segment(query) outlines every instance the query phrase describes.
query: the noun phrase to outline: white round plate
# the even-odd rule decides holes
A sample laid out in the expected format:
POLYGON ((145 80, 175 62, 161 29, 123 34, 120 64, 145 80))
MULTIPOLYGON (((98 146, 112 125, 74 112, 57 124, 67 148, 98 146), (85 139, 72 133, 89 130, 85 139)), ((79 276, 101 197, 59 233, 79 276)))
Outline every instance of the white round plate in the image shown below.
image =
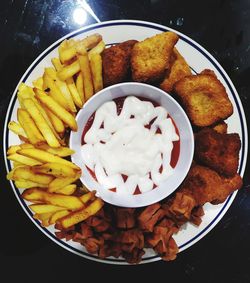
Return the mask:
MULTIPOLYGON (((83 38, 94 33, 100 33, 103 37, 104 42, 108 45, 132 39, 141 40, 164 31, 173 31, 177 33, 180 38, 177 44, 177 48, 184 57, 192 69, 193 73, 198 73, 204 69, 212 69, 225 87, 234 108, 234 114, 227 120, 229 132, 235 132, 239 134, 241 139, 242 145, 240 153, 239 166, 239 174, 243 176, 246 164, 247 156, 248 139, 246 121, 244 111, 238 94, 229 77, 213 56, 197 43, 188 37, 170 28, 160 25, 148 22, 128 20, 121 20, 119 21, 110 21, 96 24, 80 29, 65 36, 46 49, 32 64, 25 73, 18 84, 22 82, 32 85, 33 80, 42 75, 45 67, 51 66, 51 58, 58 56, 57 48, 61 42, 65 39, 73 38, 78 39, 83 38)), ((206 204, 204 207, 205 214, 201 225, 197 227, 189 223, 185 225, 181 231, 174 237, 181 251, 189 247, 198 241, 208 233, 220 220, 229 208, 236 195, 236 191, 227 198, 224 203, 217 205, 206 204)), ((32 221, 39 229, 57 244, 74 253, 86 258, 97 261, 113 264, 127 264, 122 258, 116 259, 111 257, 103 260, 94 255, 87 253, 83 246, 72 241, 67 242, 56 238, 54 227, 45 228, 40 226, 39 222, 32 217, 32 213, 27 204, 20 196, 20 190, 15 187, 13 182, 10 183, 19 202, 32 221)), ((20 143, 18 137, 8 130, 7 125, 10 120, 17 120, 16 113, 19 105, 17 99, 17 87, 13 94, 6 116, 3 140, 3 146, 7 171, 11 171, 11 164, 6 158, 6 154, 7 148, 11 145, 20 143)), ((141 263, 147 263, 156 261, 161 259, 151 249, 146 251, 141 263)))

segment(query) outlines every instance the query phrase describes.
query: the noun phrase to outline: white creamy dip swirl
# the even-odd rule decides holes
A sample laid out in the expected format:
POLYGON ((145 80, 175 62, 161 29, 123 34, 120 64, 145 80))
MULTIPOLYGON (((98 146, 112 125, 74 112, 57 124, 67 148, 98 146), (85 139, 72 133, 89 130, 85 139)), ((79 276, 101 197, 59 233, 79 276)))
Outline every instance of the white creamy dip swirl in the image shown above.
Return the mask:
POLYGON ((85 135, 84 140, 85 144, 81 146, 81 151, 84 164, 94 172, 99 183, 106 189, 116 188, 116 192, 134 194, 137 185, 142 193, 153 189, 154 185, 158 185, 173 173, 173 169, 170 164, 173 145, 173 141, 179 140, 179 136, 177 135, 171 118, 167 118, 168 114, 165 108, 159 106, 155 107, 150 101, 143 101, 133 96, 128 96, 124 101, 120 115, 117 114, 117 104, 113 101, 107 102, 97 109, 93 123, 85 135), (123 179, 122 174, 128 176, 125 183, 123 179), (146 128, 153 119, 150 129, 146 128), (157 133, 158 127, 162 133, 157 133))

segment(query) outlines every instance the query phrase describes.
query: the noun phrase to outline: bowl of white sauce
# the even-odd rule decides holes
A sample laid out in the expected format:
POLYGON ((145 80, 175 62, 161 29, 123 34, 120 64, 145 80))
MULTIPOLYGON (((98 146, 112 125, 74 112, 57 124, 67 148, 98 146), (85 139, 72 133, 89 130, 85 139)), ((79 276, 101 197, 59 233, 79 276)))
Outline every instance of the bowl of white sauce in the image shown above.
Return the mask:
POLYGON ((76 119, 78 126, 78 132, 71 132, 69 145, 75 152, 72 156, 72 161, 82 169, 81 182, 90 190, 96 190, 99 197, 111 204, 124 207, 142 207, 164 199, 176 190, 185 178, 190 168, 193 159, 194 147, 194 139, 191 124, 185 112, 172 96, 156 87, 141 83, 129 82, 114 85, 101 90, 85 103, 83 108, 78 112, 76 119))

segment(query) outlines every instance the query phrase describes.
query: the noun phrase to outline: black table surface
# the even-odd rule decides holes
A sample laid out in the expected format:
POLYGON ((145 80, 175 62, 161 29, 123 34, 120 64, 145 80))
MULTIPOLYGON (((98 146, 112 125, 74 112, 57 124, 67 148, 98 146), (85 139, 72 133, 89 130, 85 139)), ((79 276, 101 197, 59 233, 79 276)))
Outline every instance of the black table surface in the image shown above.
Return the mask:
MULTIPOLYGON (((223 0, 219 1, 137 0, 118 1, 108 0, 92 0, 87 2, 96 16, 88 14, 85 23, 76 22, 72 16, 75 9, 86 1, 79 1, 1 0, 0 17, 0 107, 1 133, 3 137, 3 126, 9 101, 18 82, 25 71, 37 56, 55 41, 70 32, 87 25, 101 21, 120 19, 133 19, 149 21, 165 25, 180 31, 198 42, 216 58, 226 71, 236 87, 242 102, 248 122, 249 121, 250 91, 250 0, 229 1, 223 0)), ((18 203, 9 183, 5 177, 6 171, 2 153, 1 155, 0 240, 0 247, 1 277, 8 276, 8 281, 17 275, 22 282, 40 281, 45 280, 51 282, 62 280, 69 282, 78 278, 85 280, 97 279, 106 280, 134 279, 136 275, 150 279, 158 278, 164 280, 172 280, 192 282, 250 282, 250 181, 249 166, 245 171, 243 188, 239 191, 231 207, 216 227, 197 243, 178 255, 177 259, 172 262, 166 262, 160 261, 149 264, 134 266, 119 266, 97 263, 80 257, 67 251, 50 240, 32 223, 18 203)))

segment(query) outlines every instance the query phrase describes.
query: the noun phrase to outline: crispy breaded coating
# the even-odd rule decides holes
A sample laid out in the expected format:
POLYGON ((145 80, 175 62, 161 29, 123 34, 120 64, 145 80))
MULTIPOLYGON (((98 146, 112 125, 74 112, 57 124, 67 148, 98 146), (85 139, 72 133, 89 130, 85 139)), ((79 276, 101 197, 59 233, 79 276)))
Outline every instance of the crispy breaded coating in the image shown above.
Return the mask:
POLYGON ((103 75, 103 77, 104 87, 129 80, 131 71, 130 68, 130 62, 131 52, 132 48, 137 41, 135 40, 129 40, 124 42, 110 47, 105 49, 102 53, 103 75))
POLYGON ((215 124, 221 120, 228 118, 233 112, 233 107, 231 102, 229 99, 225 89, 221 82, 215 77, 214 73, 208 72, 206 69, 206 72, 196 75, 187 76, 176 83, 174 87, 176 93, 180 98, 187 113, 193 125, 201 127, 209 126, 215 124))
POLYGON ((188 174, 186 178, 178 191, 175 195, 172 200, 169 200, 169 205, 167 205, 167 209, 168 215, 171 219, 177 222, 185 222, 191 219, 192 212, 195 207, 203 205, 208 202, 215 204, 223 203, 226 199, 232 192, 241 188, 242 186, 242 180, 241 176, 237 174, 232 177, 228 178, 221 177, 217 172, 206 167, 198 165, 193 165, 188 174))
POLYGON ((187 76, 192 75, 191 70, 189 66, 182 55, 180 54, 176 48, 173 49, 172 57, 174 57, 170 60, 173 61, 171 65, 170 70, 168 70, 163 81, 161 82, 160 87, 162 89, 167 92, 171 92, 173 89, 174 84, 181 79, 187 76))
POLYGON ((171 56, 174 46, 178 40, 178 35, 173 32, 163 32, 152 37, 148 38, 143 41, 136 43, 133 48, 132 51, 131 59, 132 77, 134 81, 143 82, 154 82, 160 80, 164 77, 166 71, 170 66, 170 60, 171 56))
POLYGON ((225 121, 223 121, 219 123, 214 126, 213 129, 217 132, 222 134, 226 134, 227 132, 228 125, 227 124, 225 121))
POLYGON ((198 161, 207 166, 213 169, 222 175, 229 176, 234 176, 237 172, 239 160, 239 153, 241 145, 240 137, 237 133, 227 134, 223 134, 219 133, 213 129, 205 128, 195 135, 195 157, 198 161))

